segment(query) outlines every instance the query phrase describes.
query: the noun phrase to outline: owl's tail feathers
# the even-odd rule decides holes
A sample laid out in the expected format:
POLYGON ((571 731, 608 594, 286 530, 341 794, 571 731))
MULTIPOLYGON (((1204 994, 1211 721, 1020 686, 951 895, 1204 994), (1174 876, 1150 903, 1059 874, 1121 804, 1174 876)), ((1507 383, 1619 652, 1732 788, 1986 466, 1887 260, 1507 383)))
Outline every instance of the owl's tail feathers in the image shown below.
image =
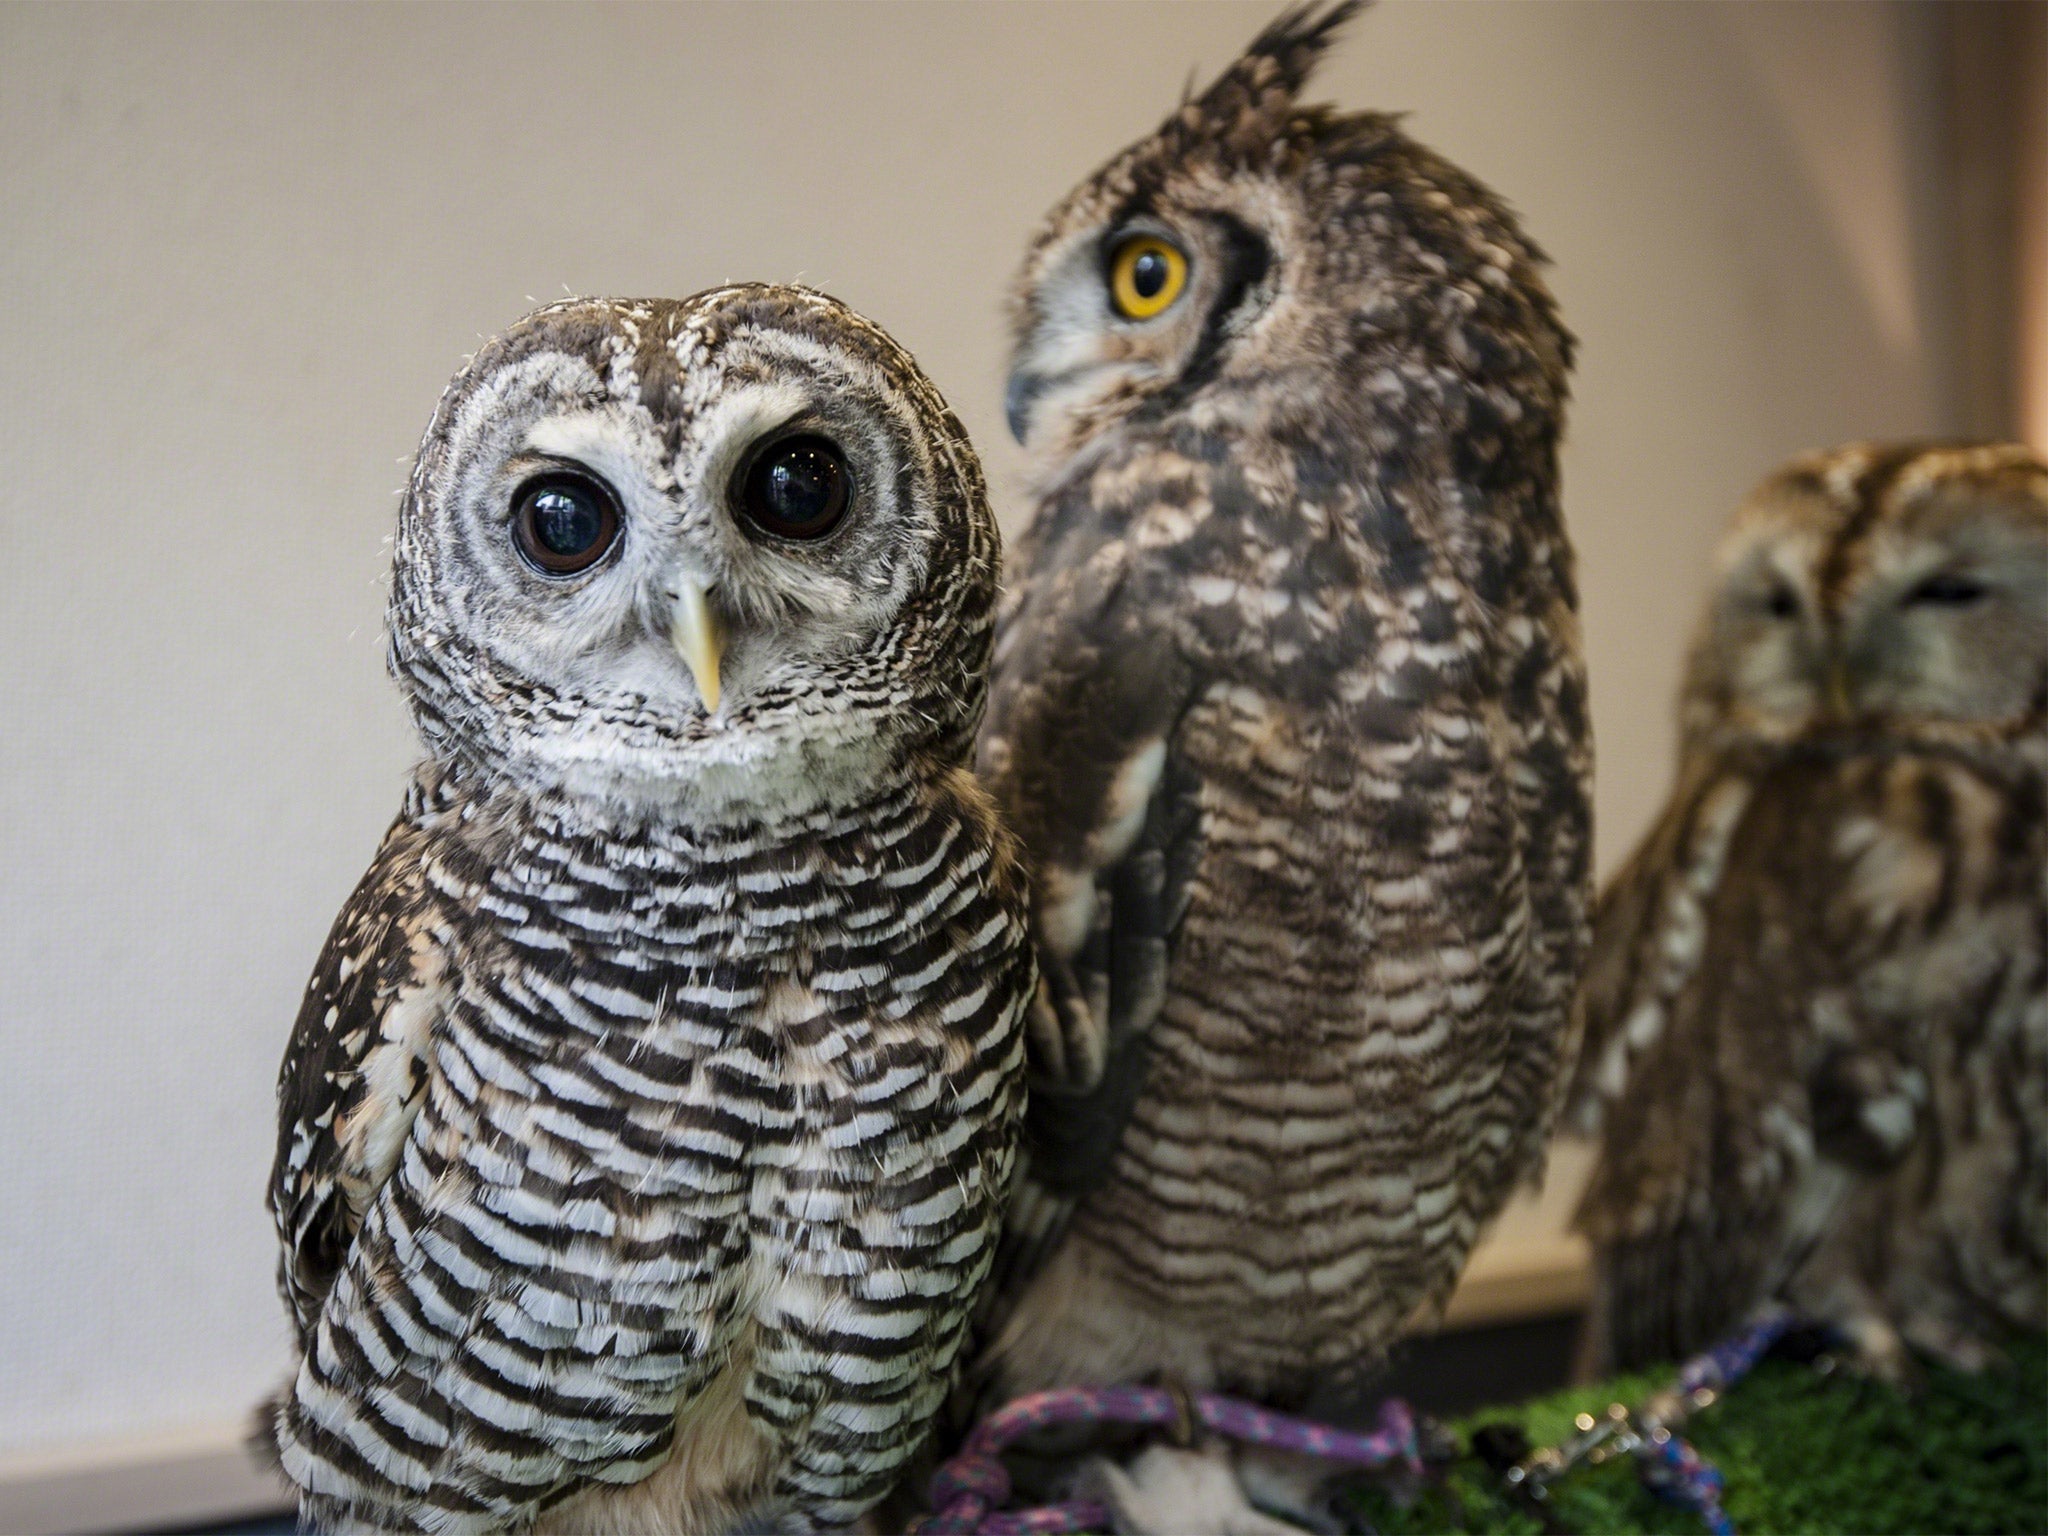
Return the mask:
POLYGON ((254 1461, 284 1480, 284 1475, 278 1437, 278 1427, 285 1397, 290 1392, 290 1382, 262 1400, 251 1411, 248 1433, 244 1443, 254 1461))

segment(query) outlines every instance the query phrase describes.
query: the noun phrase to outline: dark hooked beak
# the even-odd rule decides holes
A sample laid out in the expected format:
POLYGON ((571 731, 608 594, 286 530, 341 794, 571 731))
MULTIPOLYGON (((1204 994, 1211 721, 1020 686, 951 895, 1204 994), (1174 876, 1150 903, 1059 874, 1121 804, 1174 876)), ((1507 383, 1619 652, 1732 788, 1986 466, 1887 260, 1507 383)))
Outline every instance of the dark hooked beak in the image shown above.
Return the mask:
POLYGON ((1044 377, 1020 368, 1010 373, 1005 394, 1005 412, 1008 425, 1013 437, 1021 446, 1025 441, 1029 430, 1031 407, 1050 381, 1044 377))
POLYGON ((1829 668, 1827 683, 1827 705, 1832 715, 1838 720, 1847 721, 1853 716, 1853 702, 1849 687, 1846 669, 1839 657, 1829 668))

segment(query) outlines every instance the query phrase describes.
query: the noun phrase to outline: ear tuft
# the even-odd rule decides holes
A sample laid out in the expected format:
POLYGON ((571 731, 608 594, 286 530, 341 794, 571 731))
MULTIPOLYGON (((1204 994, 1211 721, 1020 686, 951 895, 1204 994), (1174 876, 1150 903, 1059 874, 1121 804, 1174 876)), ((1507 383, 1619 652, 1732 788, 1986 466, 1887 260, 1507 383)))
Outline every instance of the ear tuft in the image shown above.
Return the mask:
POLYGON ((1371 0, 1339 0, 1330 4, 1309 0, 1282 13, 1258 35, 1233 70, 1265 60, 1277 73, 1279 82, 1290 96, 1297 95, 1340 32, 1369 4, 1371 0))
POLYGON ((1202 95, 1183 109, 1183 117, 1201 125, 1210 137, 1250 147, 1269 142, 1295 108, 1296 98, 1339 33, 1371 0, 1312 0, 1284 11, 1255 38, 1248 48, 1202 95))

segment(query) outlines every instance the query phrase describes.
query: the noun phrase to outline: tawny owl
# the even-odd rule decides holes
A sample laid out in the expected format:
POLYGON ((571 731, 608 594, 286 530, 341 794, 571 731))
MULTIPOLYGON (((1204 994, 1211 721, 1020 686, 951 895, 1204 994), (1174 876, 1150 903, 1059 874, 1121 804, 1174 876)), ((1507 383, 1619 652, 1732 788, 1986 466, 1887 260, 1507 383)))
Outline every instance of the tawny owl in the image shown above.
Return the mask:
POLYGON ((1587 1033, 1574 1093, 1574 1118, 1603 1134, 1601 1158, 1578 1219, 1600 1252, 1591 1364, 1632 1365, 1692 1351, 1772 1296, 1846 1331, 1869 1363, 1894 1376, 1908 1367, 1907 1345, 1976 1366, 2001 1326, 2048 1324, 2048 820, 2048 466, 2020 447, 1851 446, 1796 461, 1764 482, 1736 517, 1684 688, 1682 768, 1669 806, 1602 899, 1583 1005, 1587 1033))
POLYGON ((956 420, 899 346, 833 300, 805 290, 736 285, 679 302, 570 301, 541 310, 486 346, 450 386, 426 435, 401 513, 390 616, 390 660, 428 750, 401 813, 321 954, 283 1066, 272 1205, 300 1363, 260 1426, 313 1525, 338 1530, 693 1532, 844 1524, 883 1494, 950 1386, 977 1289, 993 1262, 1023 1097, 1023 1013, 1033 981, 1023 871, 968 765, 985 695, 999 547, 975 458, 956 420))
POLYGON ((1557 459, 1571 349, 1529 241, 1497 197, 1375 113, 1343 114, 1296 98, 1352 5, 1284 15, 1210 86, 1061 202, 1030 250, 1017 291, 1010 417, 1034 464, 1036 506, 1008 571, 981 767, 1027 848, 1044 985, 1033 1008, 1027 1150, 979 1373, 985 1394, 1157 1374, 1289 1400, 1372 1361, 1418 1309, 1446 1298, 1479 1228, 1541 1159, 1588 921, 1589 748, 1571 554, 1559 513, 1557 459))

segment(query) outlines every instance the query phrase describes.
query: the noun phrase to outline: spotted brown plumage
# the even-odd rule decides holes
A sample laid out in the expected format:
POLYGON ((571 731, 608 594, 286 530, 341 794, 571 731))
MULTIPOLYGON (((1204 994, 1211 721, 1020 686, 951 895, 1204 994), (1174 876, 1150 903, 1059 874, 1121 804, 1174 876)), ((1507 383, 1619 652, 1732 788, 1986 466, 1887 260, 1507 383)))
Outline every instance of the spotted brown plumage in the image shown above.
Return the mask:
POLYGON ((1577 1219, 1598 1250, 1598 1294, 1589 1352, 1596 1366, 1641 1366, 1697 1349, 1774 1295, 1844 1330, 1869 1365, 1896 1377, 1917 1348, 1964 1366, 1984 1365, 2002 1328, 2048 1323, 2048 503, 2048 467, 2018 446, 1855 444, 1792 462, 1751 494, 1727 539, 1682 698, 1684 756, 1670 805, 1602 898, 1582 1004, 1586 1042, 1573 1092, 1575 1120, 1601 1137, 1601 1157, 1577 1219))
POLYGON ((541 310, 483 349, 442 398, 402 512, 392 600, 392 661, 429 749, 394 827, 324 948, 284 1062, 272 1199, 299 1362, 260 1428, 311 1524, 329 1530, 686 1532, 846 1525, 884 1494, 951 1385, 974 1298, 993 1260, 1022 1103, 1022 1011, 1033 980, 1021 868, 965 760, 983 705, 998 545, 971 448, 932 388, 889 338, 833 301, 807 291, 742 285, 679 302, 572 301, 541 310))
POLYGON ((1070 195, 1035 241, 1019 286, 1010 412, 1035 466, 1036 506, 1012 556, 980 763, 1029 852, 1044 986, 1032 1016, 1028 1146, 980 1371, 988 1394, 1156 1373, 1288 1399, 1370 1364, 1417 1309, 1445 1299, 1479 1228, 1541 1159, 1586 929, 1589 749, 1570 550, 1559 514, 1556 463, 1571 346, 1539 274, 1541 258, 1499 200, 1381 116, 1298 104, 1298 92, 1351 6, 1286 14, 1210 87, 1070 195), (1167 241, 1187 267, 1152 260, 1137 242, 1167 241))

